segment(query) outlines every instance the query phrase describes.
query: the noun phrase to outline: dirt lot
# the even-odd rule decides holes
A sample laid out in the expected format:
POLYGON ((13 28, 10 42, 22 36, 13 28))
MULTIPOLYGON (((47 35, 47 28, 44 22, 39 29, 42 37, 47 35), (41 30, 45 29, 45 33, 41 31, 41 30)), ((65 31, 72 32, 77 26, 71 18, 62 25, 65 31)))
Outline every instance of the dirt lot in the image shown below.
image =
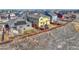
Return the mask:
POLYGON ((8 44, 0 45, 0 49, 6 50, 4 49, 9 50, 7 49, 16 50, 22 50, 20 49, 25 50, 70 50, 79 49, 79 32, 76 32, 75 28, 74 28, 72 23, 70 23, 65 26, 52 30, 48 32, 36 35, 29 38, 28 37, 21 40, 25 40, 21 42, 17 43, 16 41, 15 44, 9 43, 8 44))

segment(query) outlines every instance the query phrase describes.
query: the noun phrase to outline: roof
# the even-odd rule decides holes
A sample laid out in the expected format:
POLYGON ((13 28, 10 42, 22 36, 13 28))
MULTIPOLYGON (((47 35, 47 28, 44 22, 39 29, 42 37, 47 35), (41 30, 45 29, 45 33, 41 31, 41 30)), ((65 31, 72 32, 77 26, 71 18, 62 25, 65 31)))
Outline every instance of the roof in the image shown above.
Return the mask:
POLYGON ((18 25, 25 25, 26 23, 26 21, 18 21, 14 24, 17 26, 18 25))
POLYGON ((31 23, 26 20, 22 19, 18 19, 14 20, 10 20, 6 23, 9 24, 11 26, 13 26, 13 23, 16 27, 16 25, 20 25, 31 24, 31 23), (16 24, 15 25, 15 23, 16 23, 16 24))
POLYGON ((10 16, 16 16, 15 13, 11 13, 10 16))
POLYGON ((34 13, 27 16, 30 17, 38 19, 41 17, 50 17, 40 13, 34 13))

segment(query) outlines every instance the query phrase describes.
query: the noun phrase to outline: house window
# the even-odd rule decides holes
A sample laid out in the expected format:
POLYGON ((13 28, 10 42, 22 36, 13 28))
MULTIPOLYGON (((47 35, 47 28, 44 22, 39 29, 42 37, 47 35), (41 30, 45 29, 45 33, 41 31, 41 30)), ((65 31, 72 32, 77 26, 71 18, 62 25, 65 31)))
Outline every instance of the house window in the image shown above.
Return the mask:
POLYGON ((43 27, 43 25, 40 26, 43 27))
POLYGON ((41 20, 43 20, 42 17, 41 20))
POLYGON ((25 31, 25 28, 24 29, 25 31))
POLYGON ((19 27, 22 28, 22 26, 19 27))
POLYGON ((41 24, 43 23, 42 21, 41 24))
POLYGON ((31 25, 26 25, 29 27, 31 25))
POLYGON ((48 20, 46 20, 46 23, 50 21, 48 20))

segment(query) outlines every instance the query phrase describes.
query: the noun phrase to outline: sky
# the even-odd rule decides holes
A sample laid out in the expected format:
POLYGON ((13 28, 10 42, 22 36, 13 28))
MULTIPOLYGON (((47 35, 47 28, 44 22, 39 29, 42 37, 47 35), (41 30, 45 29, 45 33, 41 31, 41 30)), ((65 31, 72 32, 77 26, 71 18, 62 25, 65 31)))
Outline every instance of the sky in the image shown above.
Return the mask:
POLYGON ((78 0, 0 0, 0 9, 78 9, 78 7, 79 3, 78 0))

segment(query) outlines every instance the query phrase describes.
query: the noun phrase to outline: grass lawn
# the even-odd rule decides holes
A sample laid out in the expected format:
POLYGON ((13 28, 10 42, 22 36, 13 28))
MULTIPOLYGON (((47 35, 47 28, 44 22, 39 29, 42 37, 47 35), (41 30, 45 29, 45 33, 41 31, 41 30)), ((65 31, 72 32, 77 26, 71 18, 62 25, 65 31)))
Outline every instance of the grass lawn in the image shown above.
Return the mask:
POLYGON ((49 29, 51 29, 59 26, 55 24, 50 24, 49 27, 49 29))
POLYGON ((30 30, 25 30, 23 34, 28 34, 34 33, 38 32, 34 29, 28 29, 30 30))
POLYGON ((77 32, 79 32, 79 22, 74 22, 73 24, 75 29, 76 29, 77 32))

